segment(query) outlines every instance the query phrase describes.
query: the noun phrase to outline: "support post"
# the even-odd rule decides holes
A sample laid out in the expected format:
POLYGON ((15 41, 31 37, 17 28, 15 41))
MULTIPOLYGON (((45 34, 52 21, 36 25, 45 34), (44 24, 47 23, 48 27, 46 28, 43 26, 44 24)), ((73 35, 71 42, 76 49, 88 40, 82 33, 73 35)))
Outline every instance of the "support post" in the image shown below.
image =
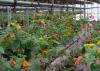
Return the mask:
POLYGON ((97 4, 97 20, 99 20, 99 4, 97 4))
POLYGON ((7 9, 8 19, 8 25, 11 21, 11 9, 8 5, 7 9))
POLYGON ((86 1, 88 0, 84 0, 84 18, 86 18, 86 1))

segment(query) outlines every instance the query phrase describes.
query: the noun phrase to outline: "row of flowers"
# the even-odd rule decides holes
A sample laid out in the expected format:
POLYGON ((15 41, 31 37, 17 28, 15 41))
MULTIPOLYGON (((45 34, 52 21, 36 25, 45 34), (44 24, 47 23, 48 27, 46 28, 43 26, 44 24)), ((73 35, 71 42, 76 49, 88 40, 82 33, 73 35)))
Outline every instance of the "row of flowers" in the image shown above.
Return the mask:
POLYGON ((79 27, 82 27, 85 23, 86 25, 87 21, 83 19, 76 21, 73 16, 67 15, 61 16, 63 17, 58 18, 59 15, 57 14, 53 14, 51 17, 50 15, 48 20, 45 16, 46 15, 41 14, 37 14, 37 17, 33 19, 29 19, 29 22, 23 21, 25 20, 21 18, 17 20, 15 20, 8 24, 4 30, 3 28, 0 32, 1 33, 0 37, 0 51, 2 54, 3 58, 5 58, 8 60, 0 59, 0 60, 4 67, 9 67, 12 71, 16 71, 12 69, 21 69, 19 68, 26 69, 31 69, 32 66, 31 65, 32 63, 36 65, 36 69, 41 69, 42 66, 42 69, 45 69, 46 65, 47 66, 57 57, 64 54, 64 50, 63 52, 62 50, 68 41, 75 36, 80 29, 79 27), (10 67, 9 65, 10 63, 10 67))

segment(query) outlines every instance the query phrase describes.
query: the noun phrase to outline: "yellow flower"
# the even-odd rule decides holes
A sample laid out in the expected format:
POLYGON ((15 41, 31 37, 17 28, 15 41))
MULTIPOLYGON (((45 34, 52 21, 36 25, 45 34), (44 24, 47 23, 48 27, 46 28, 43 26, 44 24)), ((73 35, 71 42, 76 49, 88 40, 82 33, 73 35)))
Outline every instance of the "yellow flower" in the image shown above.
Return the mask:
POLYGON ((67 18, 72 19, 73 19, 73 16, 72 15, 67 18))
POLYGON ((17 30, 21 30, 22 29, 20 25, 18 25, 16 26, 17 30))
POLYGON ((76 59, 78 58, 73 58, 74 61, 78 60, 76 59))
POLYGON ((39 17, 43 16, 43 13, 39 12, 41 13, 37 13, 36 16, 41 16, 39 17))
POLYGON ((32 20, 33 24, 35 21, 36 20, 32 20))
POLYGON ((11 36, 9 37, 14 38, 15 36, 15 34, 11 34, 11 36))
POLYGON ((100 44, 100 41, 97 41, 97 44, 100 44))
POLYGON ((11 24, 6 25, 9 27, 10 27, 11 24))
POLYGON ((97 51, 100 52, 100 48, 98 48, 97 51))
POLYGON ((12 26, 13 26, 17 25, 14 23, 9 24, 12 26))
POLYGON ((95 47, 97 45, 93 44, 84 44, 85 47, 95 47))
POLYGON ((69 35, 71 35, 71 32, 66 33, 69 35))
POLYGON ((45 24, 45 20, 41 20, 41 23, 44 24, 45 24))

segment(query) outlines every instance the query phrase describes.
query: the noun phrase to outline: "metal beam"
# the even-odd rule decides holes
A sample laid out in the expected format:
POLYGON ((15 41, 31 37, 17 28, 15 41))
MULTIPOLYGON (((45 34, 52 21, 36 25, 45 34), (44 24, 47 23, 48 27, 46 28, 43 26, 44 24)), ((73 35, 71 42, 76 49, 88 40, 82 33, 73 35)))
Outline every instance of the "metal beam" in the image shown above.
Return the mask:
MULTIPOLYGON (((38 6, 38 2, 34 2, 24 1, 16 1, 16 6, 20 6, 29 7, 36 6, 37 7, 38 6)), ((14 6, 15 1, 13 0, 0 0, 0 6, 14 6)), ((39 6, 43 7, 41 6, 46 6, 51 7, 52 5, 52 4, 48 3, 39 3, 39 6)), ((57 4, 53 4, 53 5, 53 7, 68 7, 65 5, 57 4)))

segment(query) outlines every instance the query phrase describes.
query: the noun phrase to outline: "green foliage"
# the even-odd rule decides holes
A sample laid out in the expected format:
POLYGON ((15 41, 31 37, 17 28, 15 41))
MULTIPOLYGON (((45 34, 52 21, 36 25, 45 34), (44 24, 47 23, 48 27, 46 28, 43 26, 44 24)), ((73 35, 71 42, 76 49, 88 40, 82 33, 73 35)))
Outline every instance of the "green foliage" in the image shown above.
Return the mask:
POLYGON ((2 47, 0 47, 0 53, 4 53, 4 48, 2 47))

